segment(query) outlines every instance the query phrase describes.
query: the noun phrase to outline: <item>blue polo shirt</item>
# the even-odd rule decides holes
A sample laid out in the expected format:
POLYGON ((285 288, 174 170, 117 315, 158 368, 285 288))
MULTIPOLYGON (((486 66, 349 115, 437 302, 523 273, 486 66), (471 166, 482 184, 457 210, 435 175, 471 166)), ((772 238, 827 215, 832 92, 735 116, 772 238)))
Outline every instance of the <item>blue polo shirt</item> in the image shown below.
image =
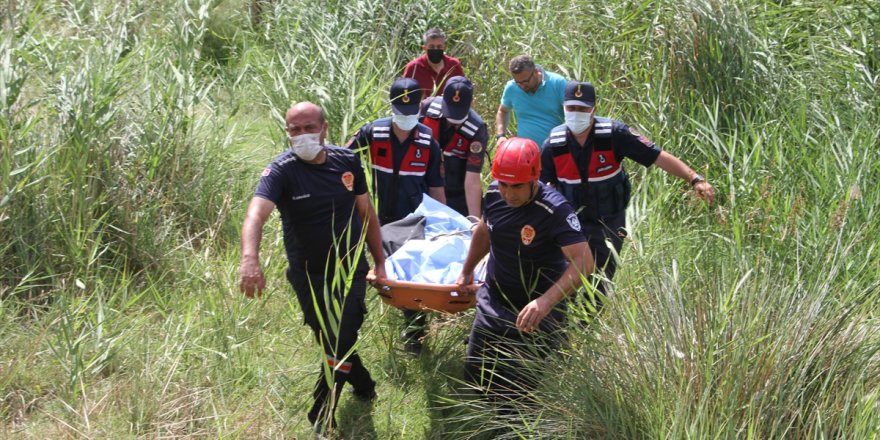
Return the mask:
MULTIPOLYGON (((487 189, 484 200, 483 218, 489 230, 490 238, 490 256, 487 267, 487 279, 489 302, 516 313, 532 300, 543 294, 558 280, 569 264, 563 252, 562 247, 586 241, 572 206, 562 195, 547 185, 539 184, 535 198, 525 205, 515 208, 509 206, 500 195, 496 180, 487 189)), ((498 309, 495 305, 485 309, 498 309)), ((492 314, 502 315, 501 310, 492 314)))
POLYGON ((283 239, 290 267, 296 273, 308 273, 325 277, 332 277, 339 262, 347 268, 368 269, 364 254, 355 252, 362 233, 362 220, 356 209, 355 196, 367 193, 365 174, 359 158, 354 152, 337 146, 326 145, 326 161, 322 164, 311 164, 298 159, 289 148, 265 168, 254 195, 272 201, 280 212, 283 228, 283 239))
POLYGON ((501 100, 501 105, 515 112, 517 128, 517 136, 532 139, 540 146, 548 136, 552 128, 564 122, 564 111, 563 106, 565 89, 567 82, 563 76, 538 68, 543 74, 544 80, 534 93, 525 93, 512 79, 506 83, 501 100))

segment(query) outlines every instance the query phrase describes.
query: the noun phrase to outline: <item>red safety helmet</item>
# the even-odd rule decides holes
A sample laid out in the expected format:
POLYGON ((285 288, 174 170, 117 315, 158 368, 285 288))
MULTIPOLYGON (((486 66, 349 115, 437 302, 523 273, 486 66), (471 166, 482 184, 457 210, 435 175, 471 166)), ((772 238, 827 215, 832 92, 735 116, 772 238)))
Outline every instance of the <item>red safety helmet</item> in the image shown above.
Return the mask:
POLYGON ((516 137, 508 139, 498 146, 492 164, 492 177, 497 180, 509 184, 515 184, 526 183, 538 179, 540 174, 540 152, 536 143, 531 139, 516 137))

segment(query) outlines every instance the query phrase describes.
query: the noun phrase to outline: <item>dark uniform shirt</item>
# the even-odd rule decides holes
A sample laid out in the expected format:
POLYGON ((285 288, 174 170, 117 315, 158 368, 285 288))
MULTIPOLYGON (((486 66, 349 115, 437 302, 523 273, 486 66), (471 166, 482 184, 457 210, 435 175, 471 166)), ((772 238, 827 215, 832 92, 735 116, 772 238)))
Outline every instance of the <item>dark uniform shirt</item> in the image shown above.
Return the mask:
POLYGON ((536 197, 524 206, 512 208, 504 201, 499 192, 497 182, 492 182, 485 195, 483 216, 490 233, 490 256, 487 268, 487 281, 490 302, 516 312, 520 310, 532 300, 543 294, 559 279, 569 263, 561 248, 585 241, 581 228, 573 209, 560 193, 545 185, 539 183, 536 197))
POLYGON ((661 151, 652 141, 619 121, 597 117, 584 146, 580 146, 564 124, 553 128, 542 148, 542 165, 540 181, 554 185, 577 210, 582 221, 588 221, 621 213, 625 210, 629 202, 631 191, 628 177, 622 166, 623 158, 629 158, 647 167, 655 162, 661 151))
POLYGON ((331 278, 340 260, 345 268, 351 268, 354 262, 358 270, 366 270, 367 264, 363 252, 355 253, 362 231, 362 220, 356 209, 355 196, 365 194, 367 190, 364 172, 359 157, 351 151, 337 146, 326 145, 326 162, 322 164, 311 164, 298 159, 290 149, 278 156, 263 172, 255 194, 276 204, 282 220, 284 242, 290 267, 296 273, 308 273, 331 278))
POLYGON ((401 219, 416 209, 422 201, 422 195, 431 187, 443 187, 443 180, 440 174, 441 155, 439 145, 431 138, 431 131, 427 126, 419 124, 411 131, 409 136, 404 142, 399 142, 392 129, 391 118, 383 118, 367 124, 360 128, 346 147, 358 150, 368 147, 361 152, 371 160, 373 193, 376 199, 381 223, 385 224, 401 219))
POLYGON ((424 112, 421 121, 432 130, 432 137, 438 141, 443 154, 442 173, 445 183, 445 190, 448 204, 464 215, 468 214, 464 197, 465 193, 464 183, 466 172, 481 173, 486 155, 486 147, 488 139, 488 132, 486 124, 475 111, 470 110, 464 121, 457 127, 449 123, 442 113, 442 97, 434 97, 422 102, 424 112))

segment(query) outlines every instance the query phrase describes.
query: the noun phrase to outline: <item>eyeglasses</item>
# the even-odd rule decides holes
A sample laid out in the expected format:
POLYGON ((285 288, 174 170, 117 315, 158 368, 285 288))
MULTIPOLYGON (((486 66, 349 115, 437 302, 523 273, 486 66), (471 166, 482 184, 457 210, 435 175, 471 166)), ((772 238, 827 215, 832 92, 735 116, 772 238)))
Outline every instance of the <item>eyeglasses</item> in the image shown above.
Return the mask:
POLYGON ((524 86, 531 82, 531 81, 535 74, 535 70, 534 68, 531 72, 530 76, 526 79, 522 81, 515 81, 516 84, 524 86))

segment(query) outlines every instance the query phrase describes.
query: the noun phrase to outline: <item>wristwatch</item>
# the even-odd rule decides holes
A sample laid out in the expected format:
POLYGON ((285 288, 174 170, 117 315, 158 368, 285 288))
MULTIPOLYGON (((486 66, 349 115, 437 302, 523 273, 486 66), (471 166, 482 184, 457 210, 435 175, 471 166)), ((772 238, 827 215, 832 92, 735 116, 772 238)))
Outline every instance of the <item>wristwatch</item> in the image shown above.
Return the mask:
POLYGON ((503 137, 507 137, 503 134, 496 134, 495 137, 496 141, 497 140, 503 137))
POLYGON ((705 182, 705 178, 701 175, 699 174, 695 174, 695 175, 689 182, 691 186, 693 186, 701 182, 705 182))

